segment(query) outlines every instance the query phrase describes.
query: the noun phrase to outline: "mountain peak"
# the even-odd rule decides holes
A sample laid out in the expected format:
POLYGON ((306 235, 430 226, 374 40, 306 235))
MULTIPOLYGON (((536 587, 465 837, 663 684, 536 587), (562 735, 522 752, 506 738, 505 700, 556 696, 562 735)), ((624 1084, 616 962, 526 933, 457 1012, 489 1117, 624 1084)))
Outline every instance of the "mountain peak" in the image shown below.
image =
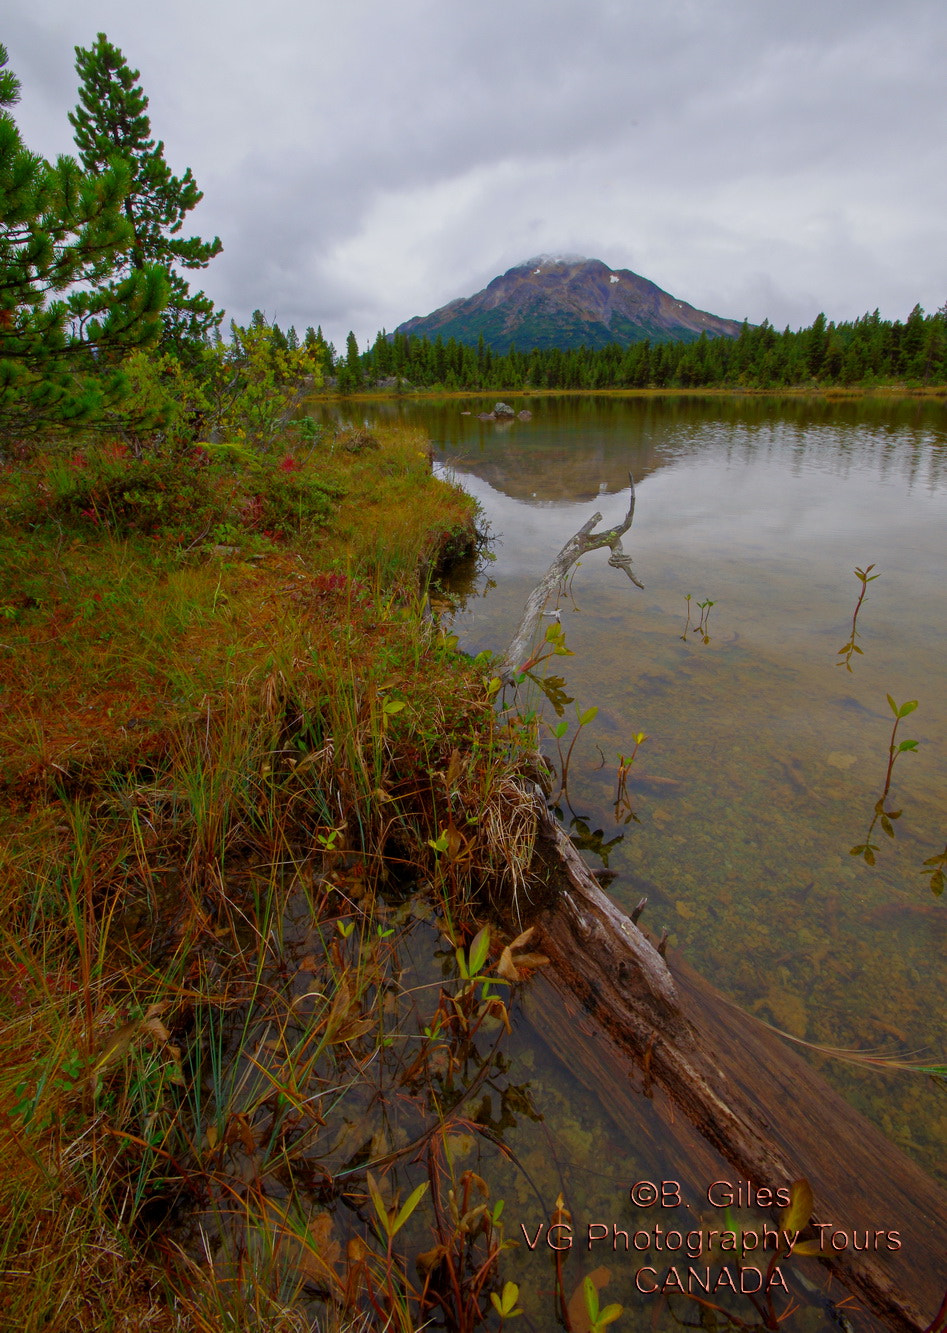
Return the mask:
POLYGON ((695 340, 702 334, 736 337, 742 324, 693 308, 629 269, 613 270, 601 260, 576 255, 546 254, 532 257, 493 279, 483 290, 468 298, 459 298, 427 316, 417 316, 400 325, 396 332, 476 344, 481 336, 492 349, 505 353, 513 343, 518 349, 598 347, 613 343, 626 345, 648 339, 658 342, 695 340))
POLYGON ((523 261, 515 268, 524 268, 543 267, 566 264, 571 265, 582 264, 593 262, 597 263, 602 261, 590 260, 587 256, 565 253, 553 253, 534 256, 523 261))

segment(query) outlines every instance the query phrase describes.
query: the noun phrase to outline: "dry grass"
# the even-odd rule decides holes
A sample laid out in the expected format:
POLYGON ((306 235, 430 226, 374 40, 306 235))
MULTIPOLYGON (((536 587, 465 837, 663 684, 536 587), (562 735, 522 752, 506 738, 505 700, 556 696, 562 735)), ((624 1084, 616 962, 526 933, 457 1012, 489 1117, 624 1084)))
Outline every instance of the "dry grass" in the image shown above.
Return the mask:
MULTIPOLYGON (((411 431, 394 431, 375 449, 330 448, 305 463, 340 498, 330 518, 280 542, 232 529, 228 543, 96 528, 28 507, 49 474, 46 460, 6 468, 0 483, 17 517, 1 531, 0 714, 0 945, 10 983, 0 1000, 0 1116, 8 1146, 0 1189, 0 1309, 5 1325, 22 1329, 297 1329, 319 1309, 320 1326, 369 1327, 387 1300, 395 1300, 394 1327, 409 1328, 427 1298, 378 1238, 378 1220, 345 1237, 331 1208, 313 1209, 313 1180, 331 1200, 347 1196, 371 1223, 364 1169, 355 1170, 338 1114, 363 1119, 410 1075, 419 1040, 438 1047, 433 1097, 417 1128, 429 1152, 444 1129, 443 1081, 462 1046, 469 1062, 483 1018, 470 982, 450 1012, 451 1041, 437 1036, 438 988, 405 989, 397 951, 411 929, 389 898, 427 891, 429 910, 459 947, 472 928, 476 892, 499 873, 521 883, 530 843, 511 774, 517 743, 493 737, 493 713, 483 682, 425 615, 417 581, 448 543, 470 540, 470 500, 431 477, 426 443, 411 431)), ((447 1227, 458 1292, 477 1303, 500 1243, 486 1225, 477 1262, 447 1227)), ((399 1161, 378 1140, 375 1170, 383 1178, 399 1161)))

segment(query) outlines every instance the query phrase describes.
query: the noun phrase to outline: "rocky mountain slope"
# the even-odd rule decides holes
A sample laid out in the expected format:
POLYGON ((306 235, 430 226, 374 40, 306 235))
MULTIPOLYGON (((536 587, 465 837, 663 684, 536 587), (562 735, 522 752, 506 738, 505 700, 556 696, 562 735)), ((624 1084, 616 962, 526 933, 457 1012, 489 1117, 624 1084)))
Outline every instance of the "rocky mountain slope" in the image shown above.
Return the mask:
POLYGON ((691 341, 703 334, 736 337, 742 324, 701 311, 661 290, 656 284, 627 269, 613 270, 597 259, 540 256, 510 269, 474 296, 455 300, 426 316, 417 316, 400 325, 396 332, 475 344, 482 335, 486 344, 498 352, 506 352, 513 343, 517 349, 599 347, 615 342, 625 345, 647 339, 654 341, 691 341))

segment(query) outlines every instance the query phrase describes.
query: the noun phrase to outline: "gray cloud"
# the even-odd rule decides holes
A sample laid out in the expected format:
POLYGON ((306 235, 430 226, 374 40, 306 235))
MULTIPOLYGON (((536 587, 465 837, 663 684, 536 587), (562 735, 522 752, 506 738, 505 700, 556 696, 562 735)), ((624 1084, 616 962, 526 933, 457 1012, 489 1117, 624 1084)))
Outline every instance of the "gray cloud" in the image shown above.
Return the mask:
POLYGON ((41 0, 5 19, 1 34, 24 86, 18 120, 29 145, 50 155, 71 148, 66 113, 76 100, 72 49, 104 30, 141 72, 156 131, 176 169, 191 165, 206 195, 193 224, 204 235, 220 233, 226 251, 202 277, 207 290, 241 320, 257 305, 284 323, 321 324, 338 344, 351 326, 361 339, 480 287, 500 270, 538 251, 573 251, 635 269, 688 301, 721 314, 798 325, 819 311, 843 319, 875 307, 903 317, 917 301, 932 309, 947 299, 942 223, 947 197, 942 161, 947 13, 940 0, 915 0, 897 8, 887 0, 798 0, 791 8, 762 0, 484 0, 474 6, 431 0, 274 1, 264 8, 245 0, 167 0, 160 11, 113 0, 41 0))

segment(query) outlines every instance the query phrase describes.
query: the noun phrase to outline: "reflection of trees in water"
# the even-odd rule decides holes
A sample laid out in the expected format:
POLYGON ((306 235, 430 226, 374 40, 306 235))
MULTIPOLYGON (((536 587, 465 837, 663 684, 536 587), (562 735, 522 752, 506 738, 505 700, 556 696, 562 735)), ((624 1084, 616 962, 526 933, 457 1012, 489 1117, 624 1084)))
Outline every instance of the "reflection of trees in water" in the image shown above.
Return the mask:
POLYGON ((438 448, 452 456, 452 465, 459 473, 472 472, 509 497, 528 502, 587 501, 625 489, 629 469, 639 481, 684 456, 720 449, 727 461, 771 458, 789 451, 796 466, 808 465, 845 478, 853 468, 876 470, 882 479, 903 476, 909 484, 935 488, 947 478, 947 417, 943 404, 927 399, 884 400, 721 396, 571 397, 518 396, 514 405, 533 411, 531 422, 481 422, 475 414, 493 405, 495 395, 443 401, 405 398, 315 404, 314 416, 331 425, 398 422, 423 428, 438 448))

